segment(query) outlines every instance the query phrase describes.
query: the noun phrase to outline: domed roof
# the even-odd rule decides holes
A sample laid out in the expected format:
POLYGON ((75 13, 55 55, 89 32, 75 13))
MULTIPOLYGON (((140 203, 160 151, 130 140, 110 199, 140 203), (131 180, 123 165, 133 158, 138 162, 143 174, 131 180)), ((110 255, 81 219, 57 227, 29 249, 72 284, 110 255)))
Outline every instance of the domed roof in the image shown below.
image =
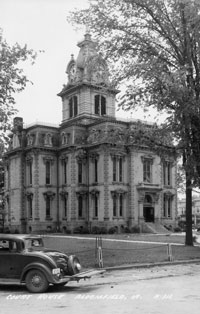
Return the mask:
POLYGON ((105 61, 102 56, 97 50, 97 44, 91 40, 91 34, 85 33, 84 40, 78 43, 78 46, 80 49, 76 60, 74 60, 73 55, 67 66, 66 72, 68 75, 68 84, 75 84, 79 82, 87 82, 93 84, 101 84, 109 85, 108 74, 108 69, 105 61))

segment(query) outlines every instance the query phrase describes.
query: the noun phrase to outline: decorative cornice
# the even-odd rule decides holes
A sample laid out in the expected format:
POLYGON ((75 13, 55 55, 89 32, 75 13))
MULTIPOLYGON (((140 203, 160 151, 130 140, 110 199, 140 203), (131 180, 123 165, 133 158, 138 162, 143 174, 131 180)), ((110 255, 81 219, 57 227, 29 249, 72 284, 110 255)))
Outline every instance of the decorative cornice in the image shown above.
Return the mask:
POLYGON ((64 191, 60 191, 60 193, 59 193, 62 198, 67 198, 68 196, 68 192, 63 190, 64 191))
POLYGON ((55 196, 55 193, 51 191, 47 191, 43 193, 43 194, 46 200, 47 197, 50 197, 52 200, 55 196))
POLYGON ((44 164, 49 161, 52 165, 53 164, 55 160, 54 159, 52 156, 44 156, 43 159, 44 164))

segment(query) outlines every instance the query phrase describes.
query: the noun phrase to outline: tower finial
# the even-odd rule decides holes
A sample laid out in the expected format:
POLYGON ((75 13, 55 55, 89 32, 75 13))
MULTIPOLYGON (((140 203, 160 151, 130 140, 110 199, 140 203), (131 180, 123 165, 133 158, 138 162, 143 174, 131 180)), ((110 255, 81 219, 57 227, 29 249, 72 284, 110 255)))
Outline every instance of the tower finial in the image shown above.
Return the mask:
POLYGON ((88 24, 86 24, 85 29, 85 33, 87 34, 91 33, 89 32, 89 28, 88 24))
POLYGON ((85 33, 84 38, 85 36, 85 40, 90 40, 91 42, 91 37, 88 25, 86 23, 85 33))

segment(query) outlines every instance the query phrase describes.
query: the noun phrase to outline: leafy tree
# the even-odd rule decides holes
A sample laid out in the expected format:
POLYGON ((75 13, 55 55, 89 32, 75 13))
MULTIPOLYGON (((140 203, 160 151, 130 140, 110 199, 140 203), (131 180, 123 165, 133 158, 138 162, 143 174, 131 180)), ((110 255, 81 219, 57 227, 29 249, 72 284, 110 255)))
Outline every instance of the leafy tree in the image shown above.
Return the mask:
POLYGON ((186 180, 186 245, 193 245, 192 232, 192 186, 199 186, 200 170, 199 158, 200 154, 200 28, 200 0, 92 0, 88 9, 72 11, 68 19, 75 24, 85 24, 95 37, 102 52, 111 65, 113 82, 121 83, 126 82, 126 88, 118 104, 125 110, 141 107, 155 107, 159 111, 167 113, 168 117, 166 121, 165 130, 170 127, 177 145, 177 150, 181 153, 186 180))
POLYGON ((36 53, 32 50, 28 49, 26 45, 22 47, 17 43, 11 47, 3 37, 3 33, 0 28, 0 157, 3 151, 5 142, 7 141, 7 132, 11 126, 11 119, 13 115, 17 112, 16 108, 14 107, 15 103, 15 99, 14 97, 16 93, 22 91, 26 86, 29 81, 20 65, 24 62, 29 59, 33 64, 36 57, 36 53))

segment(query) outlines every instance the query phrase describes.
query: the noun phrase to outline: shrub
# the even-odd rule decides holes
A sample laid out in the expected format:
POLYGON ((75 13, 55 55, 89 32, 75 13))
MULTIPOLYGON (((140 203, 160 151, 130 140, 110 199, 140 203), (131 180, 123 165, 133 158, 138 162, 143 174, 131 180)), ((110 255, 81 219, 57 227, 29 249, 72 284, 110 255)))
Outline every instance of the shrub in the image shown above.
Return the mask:
POLYGON ((93 226, 91 232, 93 234, 100 234, 100 228, 97 226, 93 226))
POLYGON ((90 233, 88 227, 83 227, 81 230, 81 234, 89 234, 90 233))
POLYGON ((4 233, 8 234, 11 233, 9 227, 5 227, 4 229, 4 233))
POLYGON ((51 226, 47 226, 47 230, 46 228, 47 233, 51 233, 52 231, 52 227, 51 226))
POLYGON ((136 225, 131 228, 131 233, 140 233, 140 226, 138 225, 136 225))
POLYGON ((108 231, 109 234, 113 234, 117 233, 117 228, 115 227, 111 227, 108 231))
POLYGON ((80 234, 88 234, 89 233, 89 229, 88 228, 83 226, 78 226, 80 227, 76 227, 73 232, 73 233, 80 234))
POLYGON ((131 231, 129 227, 125 227, 124 230, 125 233, 131 233, 131 231))
POLYGON ((67 234, 71 234, 71 230, 68 230, 66 226, 65 225, 62 229, 63 233, 67 234))
POLYGON ((100 234, 107 234, 107 230, 106 227, 101 227, 100 230, 100 234))
POLYGON ((174 232, 181 232, 183 230, 179 227, 175 227, 174 230, 174 232))

